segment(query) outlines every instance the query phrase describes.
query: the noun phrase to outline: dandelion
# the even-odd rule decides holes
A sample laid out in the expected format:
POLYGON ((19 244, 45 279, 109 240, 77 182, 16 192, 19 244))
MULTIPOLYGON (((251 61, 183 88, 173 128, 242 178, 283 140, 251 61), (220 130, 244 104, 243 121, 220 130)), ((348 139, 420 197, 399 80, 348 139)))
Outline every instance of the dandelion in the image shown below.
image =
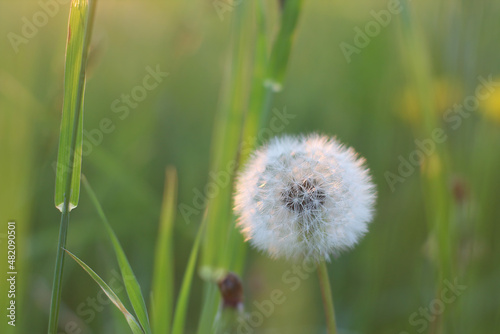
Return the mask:
POLYGON ((254 153, 238 179, 235 200, 235 208, 240 218, 239 223, 246 238, 258 249, 269 253, 272 257, 299 258, 308 258, 317 262, 354 246, 367 231, 367 224, 372 220, 375 197, 375 189, 368 171, 364 166, 364 159, 358 157, 353 149, 345 147, 334 139, 313 134, 308 136, 294 137, 288 136, 273 139, 270 143, 254 153))
POLYGON ((368 171, 364 166, 365 159, 359 157, 352 148, 347 148, 334 139, 314 134, 306 136, 273 138, 270 143, 255 152, 237 180, 235 200, 235 210, 240 218, 239 224, 247 240, 258 249, 269 253, 272 257, 303 258, 318 264, 317 268, 329 333, 336 334, 336 325, 328 271, 325 262, 332 255, 353 247, 367 231, 367 225, 372 219, 376 193, 375 188, 368 171))

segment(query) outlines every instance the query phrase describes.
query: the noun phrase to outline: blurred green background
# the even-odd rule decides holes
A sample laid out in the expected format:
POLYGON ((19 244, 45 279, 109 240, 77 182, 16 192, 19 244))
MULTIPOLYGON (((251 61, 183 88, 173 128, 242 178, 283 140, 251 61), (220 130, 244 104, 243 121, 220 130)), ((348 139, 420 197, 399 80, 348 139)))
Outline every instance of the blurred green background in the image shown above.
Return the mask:
MULTIPOLYGON (((426 212, 428 195, 418 168, 391 190, 386 171, 397 174, 401 156, 407 160, 416 147, 414 137, 424 141, 420 125, 426 122, 418 106, 419 96, 411 82, 405 55, 414 51, 405 46, 403 14, 392 14, 389 22, 347 61, 340 47, 342 42, 354 45, 357 32, 375 19, 371 11, 387 10, 390 1, 361 1, 355 2, 305 1, 283 91, 275 98, 273 106, 295 116, 282 132, 295 134, 315 131, 338 137, 365 157, 378 188, 377 214, 368 234, 354 250, 332 261, 330 266, 337 320, 342 333, 428 333, 433 326, 421 314, 411 315, 433 305, 437 275, 431 254, 435 243, 426 212)), ((149 292, 166 165, 176 166, 179 179, 179 204, 192 205, 196 192, 207 185, 213 127, 230 48, 232 10, 219 15, 212 1, 143 1, 102 1, 98 2, 85 100, 84 126, 87 132, 98 128, 103 117, 111 120, 115 130, 105 134, 83 160, 83 169, 123 245, 145 294, 149 292), (170 74, 125 116, 112 110, 112 102, 141 85, 148 68, 158 68, 170 74)), ((499 208, 497 203, 500 184, 500 66, 498 45, 500 2, 490 1, 446 1, 411 2, 414 24, 431 78, 429 103, 437 116, 435 125, 445 131, 448 139, 440 145, 448 164, 436 166, 424 159, 429 169, 442 168, 450 205, 453 276, 446 278, 467 287, 452 303, 445 303, 444 313, 454 314, 450 333, 497 333, 500 326, 499 208), (448 109, 474 95, 479 76, 497 81, 492 93, 454 127, 443 119, 448 109)), ((65 46, 69 4, 59 4, 47 21, 20 44, 12 47, 12 32, 22 37, 24 24, 45 9, 38 1, 0 0, 0 235, 2 254, 6 254, 7 220, 17 221, 18 279, 18 327, 7 332, 5 309, 7 304, 5 279, 1 283, 2 333, 41 333, 46 331, 60 214, 53 203, 55 173, 52 166, 56 159, 62 103, 65 46)), ((316 275, 301 281, 300 287, 293 292, 281 276, 293 265, 249 250, 243 277, 247 311, 256 310, 252 303, 268 299, 273 288, 285 291, 286 298, 254 333, 324 333, 322 305, 316 275)), ((129 333, 126 322, 100 294, 98 286, 73 262, 67 259, 64 276, 63 304, 60 320, 62 333, 129 333), (75 322, 78 328, 63 329, 68 322, 75 322)), ((86 194, 82 192, 79 207, 72 212, 67 247, 110 282, 118 270, 109 241, 86 194)), ((177 292, 201 216, 201 212, 186 222, 178 212, 174 229, 177 292)), ((195 331, 199 319, 203 282, 197 274, 194 280, 186 332, 195 331)), ((6 255, 0 255, 0 277, 6 276, 6 255)), ((271 17, 271 32, 278 25, 271 17)), ((421 54, 410 54, 419 61, 421 54)))

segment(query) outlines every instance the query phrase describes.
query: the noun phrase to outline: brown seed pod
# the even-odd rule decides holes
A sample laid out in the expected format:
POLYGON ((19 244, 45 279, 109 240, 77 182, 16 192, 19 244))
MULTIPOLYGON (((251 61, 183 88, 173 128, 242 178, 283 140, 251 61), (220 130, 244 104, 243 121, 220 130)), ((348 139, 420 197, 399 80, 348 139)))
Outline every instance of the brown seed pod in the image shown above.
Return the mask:
POLYGON ((228 272, 225 276, 218 281, 218 286, 222 297, 223 303, 222 307, 227 308, 240 309, 243 303, 243 289, 241 281, 239 277, 234 273, 228 272))

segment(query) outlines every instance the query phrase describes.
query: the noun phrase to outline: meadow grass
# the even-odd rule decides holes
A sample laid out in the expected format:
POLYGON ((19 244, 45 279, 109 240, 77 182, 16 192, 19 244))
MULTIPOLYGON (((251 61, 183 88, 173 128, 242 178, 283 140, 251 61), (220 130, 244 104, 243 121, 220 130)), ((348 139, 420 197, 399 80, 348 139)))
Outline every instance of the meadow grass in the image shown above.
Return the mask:
MULTIPOLYGON (((259 16, 263 16, 264 9, 262 3, 256 3, 256 9, 244 4, 236 8, 234 42, 227 90, 222 92, 221 107, 214 131, 214 143, 213 154, 216 158, 213 163, 213 172, 218 171, 229 164, 235 165, 229 172, 230 180, 234 178, 248 105, 249 95, 248 89, 254 82, 255 95, 251 99, 258 102, 251 104, 261 112, 252 111, 251 115, 259 119, 260 126, 245 135, 255 137, 255 130, 260 130, 266 126, 272 104, 272 97, 276 92, 281 90, 301 7, 302 1, 293 0, 287 2, 282 8, 280 29, 267 60, 265 56, 265 43, 262 39, 265 32, 262 28, 263 17, 258 19, 260 23, 255 34, 252 12, 255 11, 259 16), (252 37, 257 34, 257 44, 254 48, 258 57, 256 67, 263 69, 262 73, 257 72, 255 78, 247 83, 244 79, 251 56, 247 50, 244 36, 252 37)), ((235 269, 229 265, 239 263, 241 271, 243 260, 242 252, 240 258, 231 258, 234 248, 243 248, 242 237, 235 232, 231 203, 232 187, 222 188, 220 196, 213 198, 207 208, 207 220, 208 228, 204 251, 205 258, 203 265, 212 275, 216 268, 226 271, 235 269)), ((112 295, 116 306, 122 311, 133 332, 140 330, 145 333, 151 333, 148 314, 140 287, 121 246, 88 182, 84 180, 85 187, 95 205, 109 235, 116 253, 128 296, 138 320, 127 310, 116 295, 93 270, 75 256, 68 252, 98 283, 108 296, 112 295)), ((192 249, 172 322, 172 333, 183 333, 192 278, 193 276, 204 224, 202 223, 192 249)), ((217 310, 218 299, 216 294, 209 292, 214 290, 214 277, 208 276, 206 306, 200 320, 199 331, 206 332, 208 328, 214 327, 214 317, 217 310)), ((169 313, 164 322, 154 319, 159 332, 169 328, 171 308, 163 302, 158 308, 169 313)), ((80 168, 70 173, 70 177, 74 180, 71 184, 74 189, 75 198, 70 201, 75 207, 78 201, 80 168)), ((159 246, 166 254, 158 253, 159 259, 168 259, 168 245, 172 240, 169 232, 163 232, 168 235, 163 237, 159 246)), ((163 271, 172 270, 172 261, 156 262, 156 266, 164 267, 163 271)), ((56 204, 61 197, 60 191, 56 191, 56 204)), ((67 145, 62 136, 61 145, 67 145)), ((81 126, 82 117, 75 127, 81 126)), ((80 133, 78 138, 81 144, 81 128, 80 133)), ((81 159, 77 164, 81 169, 81 159)), ((167 286, 172 285, 167 278, 167 286)), ((155 285, 158 291, 158 278, 155 285)), ((168 209, 173 210, 171 203, 168 209)), ((71 159, 70 166, 74 166, 71 159)), ((65 248, 65 241, 61 247, 65 248)), ((152 299, 159 298, 152 295, 152 299)), ((62 204, 67 205, 63 199, 62 204)), ((77 155, 80 160, 82 155, 77 155)), ((173 196, 171 191, 168 196, 173 196)), ((328 283, 323 280, 323 285, 328 283)))
MULTIPOLYGON (((428 333, 492 333, 499 325, 498 208, 494 199, 500 186, 498 145, 500 132, 495 110, 484 101, 454 130, 443 119, 443 112, 475 93, 478 75, 498 81, 500 70, 496 57, 499 4, 480 1, 473 5, 460 1, 405 3, 402 11, 348 64, 339 50, 339 42, 352 42, 354 29, 374 20, 369 11, 385 9, 386 3, 339 4, 286 1, 282 12, 277 3, 264 1, 243 2, 227 12, 221 22, 209 3, 198 1, 188 4, 155 0, 138 3, 98 2, 94 42, 104 49, 91 74, 87 73, 85 90, 81 72, 88 46, 91 23, 71 30, 72 41, 79 41, 63 72, 63 42, 69 42, 62 29, 68 8, 64 7, 15 55, 8 44, 0 49, 0 132, 2 188, 0 210, 2 221, 16 219, 19 227, 19 317, 29 318, 14 329, 0 322, 0 333, 44 332, 50 319, 49 332, 69 332, 65 326, 75 320, 83 332, 206 333, 217 325, 220 299, 216 281, 224 271, 234 271, 242 277, 247 312, 257 312, 254 303, 267 300, 273 288, 285 292, 286 304, 276 305, 273 313, 258 330, 323 333, 332 320, 325 322, 317 279, 301 279, 296 291, 282 278, 291 268, 286 262, 271 261, 247 247, 237 229, 232 207, 232 186, 237 167, 245 163, 251 150, 262 143, 256 134, 267 125, 271 109, 286 106, 296 117, 284 131, 294 133, 317 131, 338 136, 365 156, 379 189, 377 216, 367 236, 355 250, 335 260, 322 274, 331 274, 338 332, 381 333, 417 332, 423 325, 428 333), (122 122, 110 108, 111 102, 141 82, 145 65, 159 63, 171 72, 171 79, 153 92, 122 122), (414 140, 428 138, 436 128, 443 128, 449 137, 392 191, 386 184, 385 171, 397 172, 399 159, 416 149, 414 140), (80 156, 77 149, 82 139, 83 96, 85 92, 85 129, 90 130, 104 117, 112 119, 117 129, 83 161, 83 169, 94 189, 79 198, 80 156), (177 210, 177 203, 193 203, 193 190, 210 181, 208 172, 226 171, 231 161, 230 180, 187 225, 177 210), (441 297, 446 281, 456 279, 468 288, 441 312, 431 314, 436 319, 415 327, 409 318, 422 309, 441 297), (58 170, 55 205, 62 209, 61 226, 54 224, 56 211, 45 198, 54 190, 52 163, 57 155, 59 166, 74 166, 58 170), (94 311, 85 302, 102 290, 114 303, 94 311), (117 265, 125 290, 113 291, 109 272, 117 265), (414 95, 409 107, 399 104, 406 88, 414 95), (52 277, 55 238, 60 227, 56 268, 52 277), (434 83, 443 77, 445 91, 460 90, 447 96, 434 83), (50 287, 45 281, 54 276, 53 301, 50 309, 50 287), (417 118, 407 119, 402 109, 415 111, 417 118), (59 129, 61 103, 63 107, 63 126, 59 129), (58 130, 62 136, 57 154, 58 130), (444 107, 434 96, 444 97, 444 107)), ((6 14, 0 25, 5 34, 20 27, 20 17, 30 17, 41 8, 3 1, 0 11, 6 14)), ((96 1, 89 1, 88 16, 96 1)), ((1 281, 2 302, 5 283, 1 281)))

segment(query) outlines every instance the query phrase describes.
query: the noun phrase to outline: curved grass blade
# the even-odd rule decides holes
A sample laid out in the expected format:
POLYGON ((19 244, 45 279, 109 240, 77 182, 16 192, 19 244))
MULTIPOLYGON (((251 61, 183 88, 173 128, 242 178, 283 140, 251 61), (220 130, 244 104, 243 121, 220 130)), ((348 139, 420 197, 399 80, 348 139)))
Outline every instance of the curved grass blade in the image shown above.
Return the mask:
POLYGON ((73 258, 89 275, 99 285, 103 291, 109 298, 117 308, 121 311, 134 334, 145 334, 137 322, 133 315, 129 312, 116 294, 91 268, 76 256, 69 251, 65 250, 67 254, 73 258))
POLYGON ((189 299, 191 285, 196 265, 196 262, 203 232, 206 224, 206 213, 199 228, 191 251, 187 267, 184 276, 181 288, 177 302, 175 310, 174 320, 172 329, 171 334, 184 334, 184 329, 189 299))
POLYGON ((146 306, 140 286, 130 265, 123 249, 107 218, 104 213, 100 204, 96 196, 84 175, 82 179, 84 186, 100 217, 105 226, 112 243, 118 262, 128 297, 143 329, 146 334, 151 334, 151 330, 146 306))
POLYGON ((162 210, 155 253, 155 258, 151 296, 151 321, 153 333, 168 333, 172 325, 172 316, 174 288, 174 265, 172 249, 172 232, 176 209, 177 183, 177 176, 175 168, 169 166, 166 170, 164 193, 162 206, 162 210))

